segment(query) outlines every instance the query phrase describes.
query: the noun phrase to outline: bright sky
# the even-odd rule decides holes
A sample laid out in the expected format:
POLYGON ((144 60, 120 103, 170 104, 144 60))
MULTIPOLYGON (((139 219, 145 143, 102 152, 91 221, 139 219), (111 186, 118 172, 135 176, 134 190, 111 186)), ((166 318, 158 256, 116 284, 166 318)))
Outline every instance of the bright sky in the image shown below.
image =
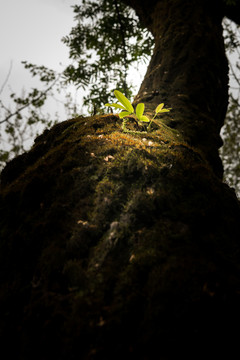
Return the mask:
POLYGON ((5 102, 9 94, 9 87, 15 92, 20 92, 24 86, 27 89, 33 86, 37 86, 29 73, 20 62, 25 60, 31 63, 39 65, 44 65, 55 70, 61 71, 69 62, 68 53, 68 47, 61 42, 62 37, 69 34, 74 24, 74 15, 72 5, 79 4, 79 0, 0 0, 0 46, 1 50, 0 65, 0 89, 4 82, 8 73, 12 61, 12 69, 10 78, 2 96, 5 102))
POLYGON ((60 62, 66 64, 68 60, 68 48, 61 42, 61 38, 69 33, 74 23, 72 5, 79 3, 79 0, 4 0, 0 0, 0 44, 1 48, 0 67, 0 80, 4 79, 8 70, 11 60, 13 61, 14 76, 20 77, 19 71, 22 66, 20 64, 22 60, 26 60, 35 64, 44 65, 56 69, 60 69, 60 62))

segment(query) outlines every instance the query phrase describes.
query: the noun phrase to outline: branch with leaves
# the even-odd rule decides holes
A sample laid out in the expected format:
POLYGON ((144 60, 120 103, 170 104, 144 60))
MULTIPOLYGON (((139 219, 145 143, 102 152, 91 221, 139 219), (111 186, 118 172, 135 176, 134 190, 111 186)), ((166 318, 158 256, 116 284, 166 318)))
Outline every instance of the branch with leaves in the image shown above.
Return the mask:
MULTIPOLYGON (((63 105, 66 110, 74 108, 72 99, 68 93, 62 79, 62 74, 57 73, 54 71, 43 66, 39 66, 24 62, 23 63, 25 68, 29 70, 33 77, 37 78, 43 86, 41 90, 37 88, 32 89, 27 93, 24 89, 20 96, 15 93, 10 94, 10 99, 12 103, 10 106, 6 106, 2 99, 0 99, 0 138, 1 142, 0 155, 0 169, 4 166, 5 162, 27 150, 28 146, 37 135, 41 131, 45 128, 52 126, 55 122, 59 121, 56 113, 56 119, 53 119, 49 114, 44 112, 44 106, 49 99, 55 99, 56 93, 65 93, 64 97, 66 100, 63 105)), ((12 64, 11 64, 5 80, 2 86, 0 95, 2 95, 11 73, 12 68, 12 64)), ((75 106, 75 108, 75 114, 77 111, 75 106)), ((71 115, 73 115, 72 110, 71 111, 71 115)))
POLYGON ((87 91, 87 95, 84 96, 84 101, 83 105, 88 107, 88 112, 95 113, 98 109, 102 109, 103 104, 107 102, 114 89, 118 88, 122 92, 129 98, 133 95, 131 84, 127 83, 127 76, 130 66, 138 65, 141 61, 148 60, 152 52, 154 42, 152 36, 142 25, 132 9, 119 1, 113 0, 101 0, 97 2, 90 0, 84 0, 81 5, 74 5, 75 19, 78 23, 72 30, 69 36, 64 37, 63 41, 70 49, 70 57, 74 62, 67 67, 64 73, 66 80, 87 91))

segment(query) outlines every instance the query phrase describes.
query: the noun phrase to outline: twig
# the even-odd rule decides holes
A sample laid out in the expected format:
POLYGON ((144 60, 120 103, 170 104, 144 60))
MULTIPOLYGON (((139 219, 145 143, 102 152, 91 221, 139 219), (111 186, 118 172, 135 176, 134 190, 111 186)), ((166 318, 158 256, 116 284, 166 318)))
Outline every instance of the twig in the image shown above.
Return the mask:
POLYGON ((41 93, 38 97, 34 99, 29 103, 24 105, 16 110, 15 112, 11 113, 6 117, 2 120, 1 119, 0 124, 4 124, 2 123, 9 121, 9 119, 16 115, 26 108, 33 104, 35 102, 41 99, 41 97, 47 94, 53 87, 59 79, 60 78, 60 74, 54 81, 45 91, 41 92, 41 93))
POLYGON ((0 90, 0 94, 2 93, 9 79, 12 69, 13 61, 11 60, 9 68, 8 73, 5 80, 2 85, 0 90))

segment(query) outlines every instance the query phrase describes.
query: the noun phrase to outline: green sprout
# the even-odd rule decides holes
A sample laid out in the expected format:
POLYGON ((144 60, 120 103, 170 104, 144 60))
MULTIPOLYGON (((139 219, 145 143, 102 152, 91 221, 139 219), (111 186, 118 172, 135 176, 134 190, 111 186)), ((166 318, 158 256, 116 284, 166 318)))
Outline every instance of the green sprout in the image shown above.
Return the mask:
POLYGON ((114 94, 115 96, 121 104, 122 105, 115 103, 109 103, 105 104, 105 106, 112 107, 122 110, 119 114, 119 118, 123 119, 123 122, 122 128, 124 132, 129 132, 138 133, 135 131, 131 131, 126 128, 127 119, 124 119, 126 117, 132 115, 136 118, 139 125, 141 125, 141 122, 148 123, 149 123, 147 130, 150 131, 151 125, 155 118, 159 113, 168 112, 171 110, 169 109, 164 109, 164 103, 159 104, 156 108, 155 110, 155 114, 153 118, 150 122, 149 118, 145 115, 144 114, 143 116, 145 107, 144 103, 141 103, 137 104, 136 108, 136 112, 134 112, 134 108, 130 102, 120 91, 116 90, 115 89, 114 94))
POLYGON ((172 109, 171 108, 167 109, 164 109, 164 103, 162 103, 158 105, 155 110, 155 114, 149 125, 149 130, 151 126, 151 124, 154 120, 156 116, 160 113, 168 112, 172 109))

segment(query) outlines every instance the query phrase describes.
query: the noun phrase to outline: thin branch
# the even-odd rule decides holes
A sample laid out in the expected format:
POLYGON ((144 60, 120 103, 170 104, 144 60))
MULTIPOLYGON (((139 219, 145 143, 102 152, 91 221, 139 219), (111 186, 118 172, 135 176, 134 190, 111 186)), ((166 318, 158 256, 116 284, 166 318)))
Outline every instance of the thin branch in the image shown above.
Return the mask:
POLYGON ((41 92, 41 93, 38 97, 34 99, 29 103, 24 105, 18 109, 13 113, 11 113, 6 117, 2 120, 1 119, 0 124, 4 124, 2 123, 9 121, 9 119, 18 114, 26 108, 33 104, 35 102, 39 100, 50 91, 59 79, 61 75, 61 73, 54 81, 46 90, 41 92))
POLYGON ((4 109, 4 110, 10 114, 11 112, 3 103, 1 99, 0 101, 0 107, 4 109))
POLYGON ((239 86, 240 86, 240 81, 235 72, 231 63, 229 61, 230 70, 231 68, 231 73, 233 77, 239 86))
POLYGON ((2 93, 9 79, 12 69, 13 61, 11 60, 9 68, 8 73, 5 80, 2 85, 0 90, 0 94, 2 93))

